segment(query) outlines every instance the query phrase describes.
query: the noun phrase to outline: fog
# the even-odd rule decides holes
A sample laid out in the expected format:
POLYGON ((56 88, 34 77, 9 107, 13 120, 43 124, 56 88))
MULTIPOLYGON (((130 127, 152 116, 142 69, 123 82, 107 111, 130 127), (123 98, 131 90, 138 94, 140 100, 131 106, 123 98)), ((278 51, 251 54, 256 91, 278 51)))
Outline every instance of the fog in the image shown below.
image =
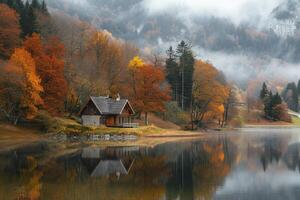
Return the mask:
POLYGON ((280 4, 284 0, 238 0, 234 1, 230 0, 162 0, 143 0, 143 6, 148 10, 149 14, 154 14, 164 12, 172 12, 176 11, 176 15, 181 15, 182 17, 205 16, 212 16, 225 18, 229 19, 237 25, 237 24, 245 22, 256 23, 267 19, 274 8, 280 4))
MULTIPOLYGON (((149 52, 156 50, 163 56, 165 56, 165 51, 171 44, 174 48, 181 40, 193 40, 192 44, 195 55, 198 59, 207 60, 224 73, 228 80, 244 85, 250 80, 260 78, 261 80, 276 79, 284 83, 292 81, 297 81, 300 77, 300 73, 299 58, 295 61, 294 57, 298 57, 297 46, 297 42, 291 47, 283 37, 279 40, 266 40, 269 42, 264 43, 256 42, 259 41, 265 42, 262 37, 267 37, 268 32, 260 33, 263 28, 268 29, 268 25, 270 18, 272 21, 272 11, 287 0, 238 0, 234 1, 230 0, 113 0, 109 1, 105 0, 62 0, 75 8, 78 13, 76 13, 70 8, 71 15, 82 14, 84 19, 90 19, 97 27, 106 29, 111 32, 114 36, 130 41, 149 52), (235 30, 238 27, 244 27, 245 34, 249 34, 247 38, 242 41, 238 38, 245 36, 235 30), (213 25, 208 19, 213 16, 219 19, 219 21, 212 21, 213 25), (193 20, 200 17, 202 20, 193 20), (233 22, 233 26, 228 22, 233 22), (285 60, 278 59, 280 57, 285 60)), ((48 0, 51 2, 56 2, 60 5, 58 0, 48 0)), ((58 5, 57 9, 63 9, 58 5)))
POLYGON ((288 82, 297 81, 300 77, 300 63, 295 63, 287 62, 279 59, 268 57, 256 57, 247 55, 239 54, 231 54, 224 52, 219 52, 209 51, 204 49, 198 48, 194 48, 195 53, 196 51, 197 58, 207 61, 212 64, 218 69, 223 72, 228 80, 232 81, 240 86, 246 85, 248 81, 254 79, 264 81, 272 80, 278 83, 286 84, 288 82))

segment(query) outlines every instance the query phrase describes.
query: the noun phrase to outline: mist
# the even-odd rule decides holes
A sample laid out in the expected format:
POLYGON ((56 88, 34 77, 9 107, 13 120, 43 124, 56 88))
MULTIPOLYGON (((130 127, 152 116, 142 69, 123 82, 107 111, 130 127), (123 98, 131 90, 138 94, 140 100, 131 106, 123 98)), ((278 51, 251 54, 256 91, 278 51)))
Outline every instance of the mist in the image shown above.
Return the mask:
POLYGON ((165 13, 165 12, 174 14, 176 10, 176 16, 180 16, 183 18, 188 18, 198 16, 212 16, 231 19, 230 20, 237 25, 241 23, 246 23, 257 24, 257 23, 267 19, 274 8, 275 7, 280 4, 283 0, 240 0, 236 1, 226 0, 163 0, 165 1, 157 0, 143 0, 143 5, 149 14, 165 13))
POLYGON ((219 70, 223 72, 228 80, 242 87, 246 85, 249 80, 256 80, 265 81, 274 80, 278 83, 285 85, 289 82, 296 81, 300 78, 300 64, 284 61, 283 60, 270 57, 257 57, 248 55, 238 54, 231 54, 223 52, 216 52, 210 51, 203 49, 194 48, 198 59, 201 59, 208 62, 212 64, 219 70))
MULTIPOLYGON (((108 1, 102 0, 97 1, 87 0, 64 0, 64 6, 57 0, 49 0, 50 5, 59 9, 63 7, 72 15, 79 15, 83 20, 88 20, 98 28, 108 30, 117 38, 132 42, 147 53, 155 51, 164 57, 166 49, 171 45, 175 48, 181 40, 189 41, 193 47, 195 57, 211 63, 226 75, 227 80, 234 82, 241 86, 246 85, 249 80, 258 78, 262 80, 275 79, 283 83, 297 80, 300 73, 298 42, 297 34, 290 41, 271 31, 268 24, 274 20, 273 11, 281 5, 285 5, 285 0, 240 0, 236 1, 224 0, 121 0, 108 1)), ((286 5, 281 8, 286 9, 286 5)))

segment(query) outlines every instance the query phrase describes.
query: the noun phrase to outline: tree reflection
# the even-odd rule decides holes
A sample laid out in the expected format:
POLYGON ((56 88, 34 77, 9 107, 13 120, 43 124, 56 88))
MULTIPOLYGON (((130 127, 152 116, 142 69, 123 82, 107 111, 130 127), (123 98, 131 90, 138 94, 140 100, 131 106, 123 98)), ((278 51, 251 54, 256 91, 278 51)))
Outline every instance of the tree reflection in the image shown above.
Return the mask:
POLYGON ((225 177, 229 172, 236 157, 236 147, 227 137, 221 137, 217 140, 197 141, 194 142, 163 145, 152 148, 112 148, 97 150, 86 150, 83 154, 77 153, 66 155, 53 159, 48 159, 44 162, 38 161, 36 157, 28 156, 21 162, 19 158, 17 163, 12 164, 12 169, 17 165, 16 170, 14 184, 19 185, 15 199, 24 199, 28 200, 45 199, 53 199, 57 200, 72 199, 109 199, 136 200, 179 199, 183 200, 188 199, 211 199, 215 191, 223 182, 225 177), (93 177, 91 175, 100 162, 106 163, 110 160, 119 160, 124 166, 131 165, 130 170, 126 167, 129 173, 124 173, 118 178, 115 173, 93 177), (98 156, 88 154, 95 151, 98 156))
POLYGON ((267 138, 263 138, 263 141, 264 145, 261 153, 260 160, 264 171, 266 171, 268 167, 268 165, 274 162, 278 163, 282 156, 283 146, 284 146, 286 142, 279 137, 269 137, 267 138))
POLYGON ((167 194, 166 192, 167 199, 211 199, 218 186, 220 186, 229 172, 231 167, 230 167, 236 156, 236 148, 234 144, 229 141, 226 137, 222 137, 219 141, 194 142, 191 147, 183 152, 172 166, 172 175, 167 184, 167 194))

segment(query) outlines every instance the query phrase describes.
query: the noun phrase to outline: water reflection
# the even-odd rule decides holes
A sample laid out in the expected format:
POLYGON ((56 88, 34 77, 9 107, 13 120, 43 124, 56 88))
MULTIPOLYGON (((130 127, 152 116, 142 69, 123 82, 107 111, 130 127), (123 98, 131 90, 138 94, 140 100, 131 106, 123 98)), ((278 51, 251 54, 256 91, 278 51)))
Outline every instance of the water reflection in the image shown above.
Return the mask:
POLYGON ((169 143, 150 148, 137 146, 133 147, 119 147, 101 148, 96 146, 83 148, 74 153, 66 154, 54 159, 49 159, 53 150, 47 148, 34 147, 29 152, 27 148, 4 154, 0 156, 0 199, 89 199, 123 199, 128 200, 143 199, 165 199, 169 200, 208 199, 294 199, 300 195, 300 175, 299 170, 300 162, 299 158, 300 144, 294 139, 297 134, 288 132, 278 134, 274 131, 274 134, 227 134, 223 136, 215 136, 204 139, 187 142, 169 143))

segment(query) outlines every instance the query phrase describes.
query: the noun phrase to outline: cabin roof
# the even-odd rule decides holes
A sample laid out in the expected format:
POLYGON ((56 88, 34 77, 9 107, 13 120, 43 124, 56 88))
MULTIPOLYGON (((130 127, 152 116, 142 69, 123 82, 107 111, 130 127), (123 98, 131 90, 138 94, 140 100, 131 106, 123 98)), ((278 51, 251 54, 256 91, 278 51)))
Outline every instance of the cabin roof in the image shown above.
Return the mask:
POLYGON ((90 98, 97 108, 101 114, 106 115, 118 115, 122 113, 124 108, 128 104, 133 113, 135 112, 127 99, 123 99, 117 100, 107 97, 100 96, 98 97, 90 97, 90 98))
POLYGON ((93 171, 91 175, 93 177, 99 177, 108 175, 117 173, 117 172, 121 174, 128 174, 128 172, 123 163, 121 160, 101 160, 97 166, 93 171))

